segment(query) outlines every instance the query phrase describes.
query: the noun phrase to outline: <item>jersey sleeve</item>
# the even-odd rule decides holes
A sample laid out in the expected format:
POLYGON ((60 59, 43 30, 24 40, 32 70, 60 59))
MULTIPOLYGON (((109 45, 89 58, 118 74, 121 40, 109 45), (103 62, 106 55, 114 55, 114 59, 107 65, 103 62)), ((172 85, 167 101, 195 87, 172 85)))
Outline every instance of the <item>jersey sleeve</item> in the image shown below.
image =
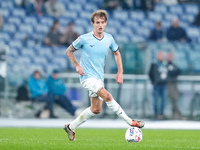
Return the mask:
POLYGON ((111 51, 116 52, 118 50, 118 46, 112 36, 111 37, 111 43, 110 47, 111 51))
POLYGON ((81 49, 83 46, 84 41, 83 40, 81 36, 79 36, 72 44, 72 46, 76 49, 81 49))

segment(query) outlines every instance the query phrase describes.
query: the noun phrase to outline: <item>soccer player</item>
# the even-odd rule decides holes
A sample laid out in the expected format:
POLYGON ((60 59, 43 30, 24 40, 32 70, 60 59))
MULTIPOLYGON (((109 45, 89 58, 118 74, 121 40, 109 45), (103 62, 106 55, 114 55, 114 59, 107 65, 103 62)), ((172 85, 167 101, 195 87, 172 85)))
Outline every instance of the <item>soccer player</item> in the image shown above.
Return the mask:
POLYGON ((91 19, 94 30, 86 34, 82 35, 77 39, 67 48, 66 53, 69 58, 71 62, 75 67, 77 72, 80 76, 80 81, 82 85, 85 89, 89 90, 89 94, 91 102, 91 106, 87 108, 73 121, 69 124, 66 124, 64 128, 68 136, 71 141, 75 140, 75 129, 84 122, 95 115, 100 113, 102 108, 103 100, 105 100, 108 107, 110 109, 120 117, 128 124, 131 126, 142 128, 144 126, 144 122, 140 121, 136 121, 127 116, 126 114, 119 104, 114 100, 112 96, 104 87, 104 82, 103 84, 104 76, 104 69, 106 58, 108 54, 109 49, 114 53, 115 59, 117 64, 118 72, 116 76, 116 81, 119 85, 123 83, 123 70, 121 56, 119 51, 118 46, 115 42, 112 36, 104 31, 107 24, 107 12, 104 10, 97 10, 91 15, 91 19), (80 65, 72 53, 81 48, 82 52, 80 61, 80 65))

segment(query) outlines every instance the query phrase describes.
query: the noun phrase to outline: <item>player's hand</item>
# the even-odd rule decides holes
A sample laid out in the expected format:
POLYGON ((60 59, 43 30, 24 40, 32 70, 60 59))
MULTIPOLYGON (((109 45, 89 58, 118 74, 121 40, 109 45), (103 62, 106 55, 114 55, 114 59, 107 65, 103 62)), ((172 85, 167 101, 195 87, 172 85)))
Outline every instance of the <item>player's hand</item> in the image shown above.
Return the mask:
POLYGON ((119 84, 123 84, 123 74, 121 73, 117 73, 116 78, 116 82, 119 84))
POLYGON ((83 76, 85 74, 83 68, 79 65, 77 65, 76 68, 77 73, 83 76))

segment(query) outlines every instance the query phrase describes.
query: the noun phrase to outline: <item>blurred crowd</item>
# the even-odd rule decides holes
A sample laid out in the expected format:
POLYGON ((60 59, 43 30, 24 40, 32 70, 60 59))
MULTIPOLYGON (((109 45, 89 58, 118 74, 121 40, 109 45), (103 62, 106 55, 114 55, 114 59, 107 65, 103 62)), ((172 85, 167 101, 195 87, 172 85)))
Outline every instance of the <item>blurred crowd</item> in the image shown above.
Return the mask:
MULTIPOLYGON (((177 85, 177 78, 181 73, 180 69, 173 63, 173 54, 170 52, 166 53, 161 50, 157 55, 157 59, 153 61, 149 70, 149 77, 153 86, 153 95, 154 119, 166 119, 165 116, 164 111, 167 95, 171 99, 173 119, 184 119, 183 115, 178 107, 177 102, 179 99, 179 91, 177 85)), ((42 78, 41 72, 39 70, 35 70, 31 76, 30 76, 28 84, 29 88, 27 90, 26 86, 19 86, 18 91, 17 99, 18 101, 30 99, 34 102, 45 102, 45 107, 38 111, 35 115, 37 117, 41 117, 43 111, 48 111, 48 118, 57 118, 54 113, 54 104, 58 104, 73 116, 77 115, 78 108, 72 104, 71 100, 67 97, 66 92, 66 88, 65 84, 61 78, 59 78, 59 71, 55 70, 49 76, 46 81, 42 78), (28 94, 30 89, 31 96, 30 98, 28 94)), ((75 29, 73 22, 69 22, 62 32, 60 28, 60 22, 55 17, 64 16, 66 12, 66 9, 63 4, 56 0, 15 0, 16 4, 25 8, 28 14, 34 14, 40 16, 44 15, 48 15, 54 17, 55 19, 51 27, 43 40, 43 44, 49 46, 55 47, 56 46, 68 46, 79 36, 77 31, 75 29)), ((153 10, 155 5, 159 3, 164 3, 168 5, 180 3, 186 3, 193 2, 200 3, 199 1, 191 0, 103 0, 101 7, 106 10, 111 11, 116 9, 137 10, 149 11, 153 10)), ((186 42, 190 42, 191 40, 188 36, 184 28, 181 26, 178 18, 173 18, 171 22, 171 26, 166 30, 163 29, 161 21, 155 22, 155 27, 151 31, 148 39, 151 41, 161 42, 166 41, 186 42)), ((195 18, 193 25, 200 26, 200 11, 195 18)), ((0 14, 0 29, 3 22, 3 18, 0 14)))
POLYGON ((72 104, 72 101, 68 98, 67 93, 67 88, 64 82, 60 77, 59 79, 59 71, 55 69, 56 70, 53 70, 52 74, 47 77, 46 81, 45 81, 41 74, 40 70, 35 70, 28 80, 28 87, 27 89, 27 84, 24 84, 18 87, 16 100, 18 101, 18 102, 31 100, 33 103, 36 102, 41 102, 45 103, 45 104, 44 108, 41 108, 35 115, 35 117, 42 118, 45 111, 47 119, 48 118, 57 118, 57 117, 54 113, 54 104, 56 104, 60 106, 71 115, 74 116, 78 115, 77 112, 78 108, 72 104))

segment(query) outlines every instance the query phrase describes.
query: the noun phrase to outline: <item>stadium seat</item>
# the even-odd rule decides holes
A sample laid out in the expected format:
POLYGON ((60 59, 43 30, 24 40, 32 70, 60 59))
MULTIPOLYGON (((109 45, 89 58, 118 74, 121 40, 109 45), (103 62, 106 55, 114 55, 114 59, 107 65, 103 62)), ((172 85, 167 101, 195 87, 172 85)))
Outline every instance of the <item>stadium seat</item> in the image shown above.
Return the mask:
POLYGON ((131 11, 130 14, 130 18, 134 20, 144 20, 145 16, 144 12, 142 11, 131 11))
POLYGON ((82 5, 80 4, 80 0, 78 3, 74 3, 74 2, 69 3, 65 6, 68 8, 66 9, 70 11, 74 11, 81 12, 82 10, 82 5))
POLYGON ((148 12, 148 19, 155 21, 161 21, 162 19, 162 14, 157 12, 148 12))
POLYGON ((200 56, 200 50, 192 50, 188 53, 189 55, 190 62, 197 60, 199 60, 200 56))
POLYGON ((21 51, 20 51, 22 56, 29 56, 31 58, 35 59, 36 54, 34 49, 32 48, 22 48, 21 51))
POLYGON ((32 61, 30 57, 26 56, 22 56, 18 57, 18 58, 16 62, 15 61, 16 65, 18 63, 25 65, 25 64, 30 66, 31 67, 32 66, 32 61), (30 64, 31 64, 31 65, 30 65, 30 64))
POLYGON ((120 21, 116 19, 115 19, 111 18, 113 19, 109 19, 108 24, 108 26, 112 26, 118 29, 121 29, 121 25, 122 26, 120 21))
POLYGON ((198 48, 197 50, 193 50, 188 53, 189 54, 189 58, 192 69, 192 71, 196 72, 200 72, 200 62, 199 57, 200 59, 200 52, 198 48))
POLYGON ((179 15, 183 14, 183 10, 181 6, 182 5, 172 5, 170 6, 169 7, 169 12, 173 14, 179 15))
POLYGON ((75 28, 74 28, 76 32, 80 35, 85 34, 86 33, 84 27, 80 26, 75 26, 75 28))
POLYGON ((35 40, 29 39, 27 40, 26 41, 26 45, 28 48, 35 47, 36 47, 37 44, 35 40))
POLYGON ((156 6, 155 4, 154 11, 162 14, 166 14, 168 10, 167 5, 161 4, 157 4, 156 6))
POLYGON ((170 13, 166 13, 164 16, 165 20, 172 21, 173 18, 177 18, 179 17, 175 14, 170 13))
POLYGON ((0 45, 6 45, 6 41, 2 40, 0 40, 0 45))
POLYGON ((44 70, 47 75, 50 75, 53 71, 55 69, 60 70, 60 68, 58 64, 52 63, 50 63, 46 66, 45 66, 44 70))
POLYGON ((150 31, 151 30, 145 27, 141 27, 137 29, 136 32, 137 34, 143 36, 147 38, 148 36, 149 38, 150 31))
MULTIPOLYGON (((87 11, 83 11, 79 12, 79 14, 80 18, 84 19, 88 21, 90 21, 91 13, 87 11)), ((87 5, 86 4, 86 6, 87 6, 87 5)))
MULTIPOLYGON (((43 66, 48 65, 48 62, 46 57, 41 56, 37 56, 36 58, 35 56, 33 60, 34 64, 38 64, 43 66)), ((56 57, 55 56, 55 58, 56 58, 56 57)))
POLYGON ((12 48, 17 48, 21 49, 23 46, 23 44, 21 40, 12 40, 9 42, 9 46, 12 48))
POLYGON ((18 57, 19 56, 19 52, 18 49, 14 48, 13 48, 9 50, 8 55, 8 61, 10 57, 18 57))
POLYGON ((117 29, 112 26, 108 26, 105 28, 105 32, 112 34, 116 34, 117 33, 117 29))
POLYGON ((166 52, 168 52, 174 50, 175 48, 173 44, 169 42, 164 42, 166 43, 161 43, 158 45, 160 50, 162 50, 166 52))
POLYGON ((62 27, 66 27, 67 26, 70 21, 71 23, 71 20, 69 18, 65 17, 59 17, 59 19, 58 19, 62 27))
POLYGON ((11 38, 9 33, 4 32, 0 32, 0 42, 1 40, 9 42, 11 38))
POLYGON ((200 71, 200 63, 199 58, 198 60, 194 60, 192 63, 192 67, 194 72, 199 73, 200 71))
POLYGON ((123 20, 127 20, 129 16, 128 12, 126 11, 116 10, 114 11, 113 12, 113 17, 114 19, 123 20))
POLYGON ((187 28, 186 29, 187 35, 188 35, 190 39, 194 42, 198 42, 200 39, 200 32, 198 28, 196 27, 189 27, 187 28))
POLYGON ((127 35, 131 37, 134 36, 133 33, 132 29, 129 27, 125 27, 127 28, 121 28, 120 30, 120 34, 125 35, 127 35))
POLYGON ((10 16, 7 20, 8 23, 11 24, 16 24, 14 25, 19 26, 20 25, 22 21, 20 17, 14 17, 10 16))
POLYGON ((73 21, 74 19, 78 17, 78 13, 74 11, 68 11, 70 10, 66 11, 65 16, 66 17, 73 21))
POLYGON ((2 29, 4 31, 10 33, 15 33, 17 29, 15 25, 13 24, 3 24, 2 29))
POLYGON ((60 69, 67 69, 68 64, 67 63, 67 59, 64 55, 64 57, 54 57, 54 58, 52 62, 53 63, 55 63, 59 65, 60 69))
POLYGON ((125 23, 125 24, 127 27, 131 27, 135 29, 136 29, 140 26, 139 21, 133 20, 127 20, 125 23))
POLYGON ((162 27, 165 29, 163 30, 167 30, 171 25, 171 21, 167 20, 163 20, 162 23, 162 27))
POLYGON ((26 40, 28 38, 28 34, 25 32, 16 32, 14 35, 14 39, 19 40, 26 40))
POLYGON ((130 42, 130 41, 127 35, 116 35, 115 37, 116 43, 120 43, 118 44, 122 43, 126 43, 130 42))
POLYGON ((188 58, 187 60, 186 53, 184 51, 178 50, 180 51, 175 51, 173 52, 174 58, 174 63, 184 72, 188 71, 189 69, 188 58))
MULTIPOLYGON (((86 6, 85 4, 83 8, 91 15, 91 13, 98 9, 97 5, 90 3, 89 2, 86 6)), ((89 15, 88 17, 90 18, 89 15)))
POLYGON ((186 4, 188 5, 184 5, 184 9, 186 14, 188 14, 197 15, 199 11, 198 5, 192 4, 186 4))
POLYGON ((20 17, 25 18, 26 14, 26 13, 25 9, 16 8, 11 11, 13 16, 17 16, 20 17))
POLYGON ((52 48, 50 47, 46 47, 42 46, 44 47, 37 48, 38 55, 41 56, 48 58, 48 61, 51 62, 51 60, 52 60, 54 56, 52 52, 52 48))
POLYGON ((4 17, 9 17, 10 15, 10 11, 8 9, 4 8, 0 8, 0 14, 4 17))
POLYGON ((151 20, 146 19, 141 22, 142 27, 148 28, 149 29, 153 29, 155 27, 155 23, 151 20))
POLYGON ((66 57, 65 50, 66 52, 67 47, 61 46, 59 47, 57 47, 53 48, 53 52, 54 56, 63 57, 63 56, 66 57))
POLYGON ((29 24, 33 26, 37 26, 38 25, 38 21, 37 18, 32 16, 33 17, 26 16, 28 17, 23 18, 25 19, 23 20, 25 24, 29 24))
POLYGON ((39 18, 40 23, 50 27, 53 25, 53 20, 55 20, 51 17, 43 17, 39 18))
POLYGON ((77 26, 81 26, 86 27, 90 25, 88 21, 84 19, 78 19, 76 20, 75 20, 74 24, 77 26))
POLYGON ((33 29, 32 25, 26 24, 21 24, 19 27, 19 31, 24 32, 29 34, 33 33, 34 30, 33 29))
POLYGON ((136 43, 141 42, 145 42, 145 38, 142 36, 138 35, 134 35, 131 39, 132 42, 136 43))
POLYGON ((187 29, 190 25, 189 26, 188 22, 180 20, 179 21, 180 26, 184 28, 185 29, 187 29))
POLYGON ((0 7, 3 8, 10 9, 10 10, 14 8, 14 3, 11 1, 7 0, 5 1, 1 1, 0 3, 0 7))
POLYGON ((36 64, 31 64, 29 67, 28 71, 27 69, 29 75, 30 74, 31 75, 35 70, 39 70, 40 71, 42 75, 46 75, 45 72, 45 71, 42 65, 36 64))
POLYGON ((35 27, 35 31, 38 33, 44 34, 48 33, 48 32, 50 29, 50 27, 44 24, 39 24, 35 27))
POLYGON ((182 21, 190 23, 193 23, 195 16, 190 14, 184 14, 186 15, 181 15, 180 17, 182 21))

